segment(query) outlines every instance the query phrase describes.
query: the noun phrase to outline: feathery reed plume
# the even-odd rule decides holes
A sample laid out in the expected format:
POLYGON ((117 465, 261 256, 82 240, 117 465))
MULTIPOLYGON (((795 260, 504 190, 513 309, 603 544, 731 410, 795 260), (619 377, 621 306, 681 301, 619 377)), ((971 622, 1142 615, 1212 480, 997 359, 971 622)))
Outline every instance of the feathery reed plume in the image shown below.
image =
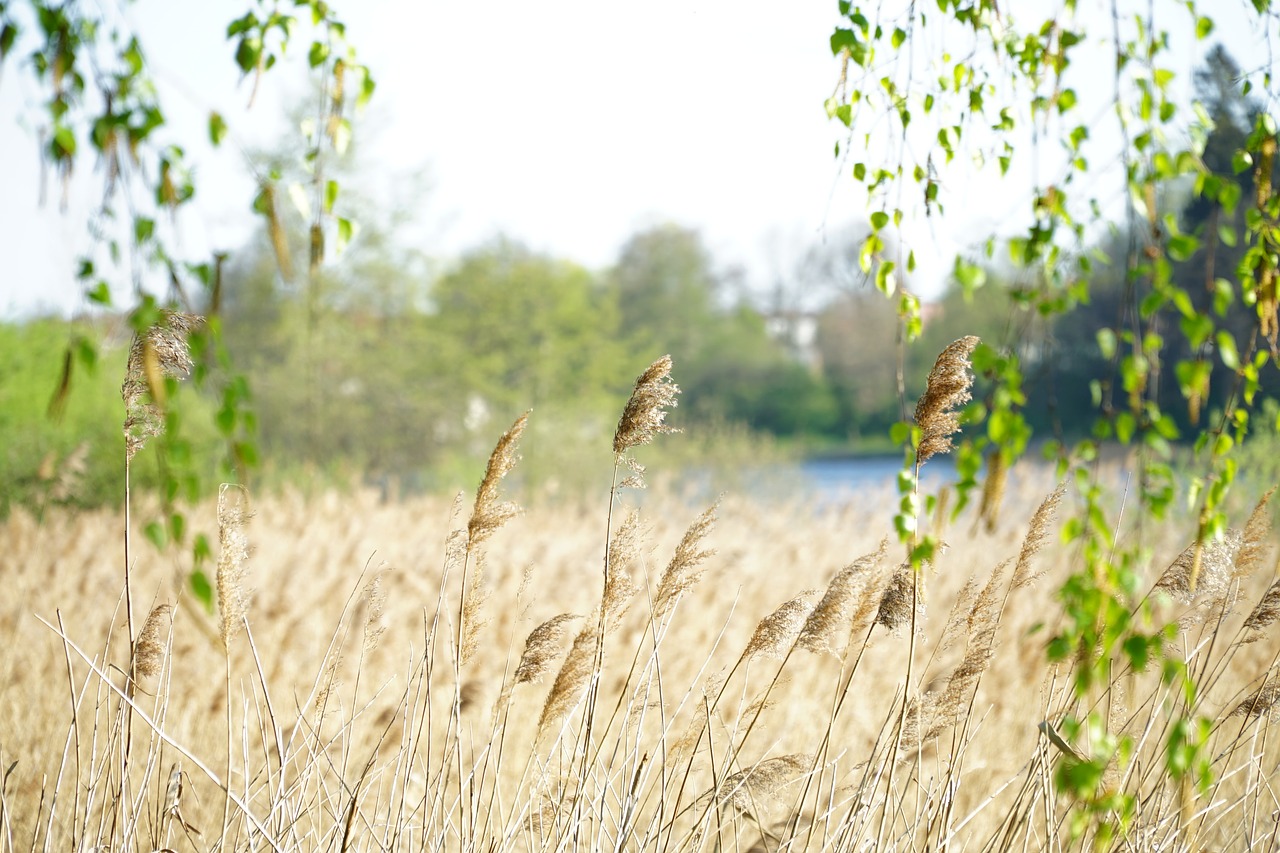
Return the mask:
POLYGON ((888 540, 883 538, 876 552, 860 557, 835 575, 822 598, 807 617, 796 641, 796 646, 817 654, 829 653, 837 656, 840 652, 835 645, 848 637, 854 614, 873 579, 873 571, 882 560, 887 550, 888 540))
POLYGON ((997 449, 987 457, 987 475, 983 484, 979 509, 979 517, 988 533, 995 532, 1004 495, 1008 471, 1008 466, 1003 453, 997 449))
POLYGON ((166 400, 165 377, 184 378, 192 371, 193 363, 188 343, 189 334, 203 321, 199 316, 177 312, 163 312, 161 321, 133 339, 128 356, 125 379, 120 390, 126 409, 123 431, 126 439, 126 460, 130 461, 145 445, 149 438, 161 435, 164 429, 163 408, 166 400))
POLYGON ((1275 486, 1264 494, 1255 506, 1243 530, 1241 544, 1235 554, 1231 574, 1233 580, 1242 581, 1253 574, 1261 563, 1265 547, 1265 542, 1270 533, 1271 525, 1269 502, 1276 490, 1275 486))
POLYGON ((1221 537, 1200 543, 1194 543, 1182 552, 1165 571, 1154 586, 1154 590, 1163 592, 1182 604, 1190 604, 1194 598, 1209 599, 1214 598, 1225 591, 1231 578, 1231 570, 1243 540, 1240 530, 1229 529, 1221 537), (1196 572, 1197 555, 1199 568, 1196 572))
POLYGON ((716 515, 719 505, 718 501, 694 519, 685 532, 661 578, 654 600, 654 618, 659 621, 673 608, 683 594, 697 584, 706 570, 700 567, 703 562, 715 554, 715 549, 699 550, 703 540, 713 528, 717 519, 716 515))
POLYGON ((629 569, 642 559, 645 535, 640 523, 639 510, 632 509, 609 542, 607 566, 608 570, 602 604, 604 611, 605 632, 613 630, 628 608, 638 588, 629 569))
POLYGON ((738 662, 760 656, 781 659, 792 646, 814 608, 812 598, 817 590, 807 590, 782 605, 758 623, 738 662))
POLYGON ((475 558, 475 568, 465 590, 462 611, 461 663, 465 664, 471 660, 478 649, 480 632, 488 620, 481 618, 481 612, 484 604, 490 596, 490 591, 485 582, 486 559, 484 552, 479 552, 475 558))
POLYGON ((229 650, 230 644, 247 612, 247 606, 243 583, 248 552, 248 540, 244 528, 249 517, 247 492, 243 487, 224 483, 220 486, 217 507, 220 551, 216 569, 216 583, 220 621, 220 638, 225 650, 229 650))
POLYGON ((383 619, 386 597, 382 582, 383 574, 379 573, 366 585, 365 596, 367 603, 367 609, 363 633, 363 646, 366 654, 374 650, 386 629, 386 625, 383 619))
POLYGON ((1264 637, 1267 629, 1280 615, 1280 580, 1273 582, 1255 606, 1247 618, 1243 626, 1245 635, 1240 642, 1244 643, 1252 643, 1264 637))
POLYGON ((914 596, 915 572, 910 563, 906 562, 899 565, 894 571, 880 599, 875 622, 894 632, 903 626, 911 624, 913 609, 913 600, 916 600, 915 611, 917 616, 922 615, 924 608, 923 597, 914 596))
POLYGON ((513 684, 536 683, 541 681, 558 654, 560 643, 567 630, 567 623, 580 617, 576 614, 562 613, 537 626, 527 637, 522 655, 513 677, 513 684))
POLYGON ((814 754, 790 754, 762 761, 753 766, 729 775, 719 786, 716 793, 717 800, 727 803, 740 812, 753 813, 759 800, 773 797, 783 788, 811 771, 814 754))
POLYGON ((500 438, 490 456, 484 476, 477 490, 474 508, 468 526, 468 549, 472 552, 506 522, 519 513, 518 507, 514 503, 498 501, 498 491, 502 480, 514 467, 519 458, 516 452, 519 440, 527 425, 529 413, 525 411, 500 438))
POLYGON ((151 609, 132 648, 133 672, 135 678, 148 678, 159 674, 165 655, 165 640, 161 633, 170 621, 173 608, 168 604, 158 604, 151 609))
POLYGON ((1040 573, 1031 573, 1031 560, 1043 547, 1049 535, 1051 522, 1065 493, 1066 481, 1060 482, 1051 494, 1042 502, 1033 515, 1027 533, 1024 538, 1011 581, 1011 589, 1016 590, 1028 586, 1038 579, 1040 573))
POLYGON ((538 723, 538 731, 540 735, 570 712, 578 702, 592 674, 598 638, 598 621, 594 618, 589 618, 586 625, 577 634, 569 651, 546 698, 538 723))
POLYGON ((938 357, 928 377, 926 390, 917 403, 914 419, 921 432, 917 453, 917 464, 921 465, 936 454, 949 452, 952 448, 951 436, 961 428, 956 409, 969 401, 972 382, 969 357, 980 340, 974 336, 967 336, 949 344, 938 357))
POLYGON ((978 581, 976 575, 970 575, 958 593, 937 644, 938 651, 946 651, 952 648, 960 637, 967 633, 969 625, 969 618, 978 590, 978 581))
POLYGON ((692 715, 684 733, 674 745, 672 749, 672 755, 687 758, 696 750, 709 723, 714 704, 723 689, 725 679, 722 671, 710 675, 705 679, 701 689, 701 700, 694 705, 692 715))
POLYGON ((1280 679, 1271 678, 1237 706, 1229 716, 1242 716, 1250 718, 1255 718, 1266 715, 1269 719, 1277 716, 1277 705, 1280 701, 1280 679))
POLYGON ((642 487, 644 468, 625 454, 634 447, 650 443, 658 434, 680 432, 665 423, 667 409, 677 407, 676 397, 681 389, 669 378, 673 363, 670 355, 665 355, 654 362, 637 378, 633 391, 621 415, 614 436, 613 447, 616 462, 629 466, 634 475, 621 485, 642 487))

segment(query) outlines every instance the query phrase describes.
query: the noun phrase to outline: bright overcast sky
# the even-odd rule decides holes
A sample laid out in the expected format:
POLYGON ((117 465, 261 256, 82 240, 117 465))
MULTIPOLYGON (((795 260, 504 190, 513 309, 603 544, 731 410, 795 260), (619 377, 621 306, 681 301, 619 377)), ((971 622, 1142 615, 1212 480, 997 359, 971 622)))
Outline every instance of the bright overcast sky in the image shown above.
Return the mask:
MULTIPOLYGON (((374 103, 356 132, 372 147, 366 172, 388 180, 425 166, 432 187, 421 201, 427 255, 447 259, 499 232, 594 268, 606 267, 629 235, 654 222, 671 221, 699 228, 722 266, 744 266, 749 282, 763 287, 810 242, 832 238, 859 215, 863 196, 831 156, 839 129, 822 110, 838 72, 826 43, 835 21, 835 0, 782 4, 733 0, 659 0, 625 4, 611 0, 463 3, 332 0, 379 85, 374 103)), ((211 108, 226 113, 239 140, 250 147, 269 145, 286 131, 282 105, 289 96, 307 92, 301 72, 286 67, 270 74, 251 112, 243 112, 250 88, 240 80, 224 28, 247 4, 142 1, 127 6, 158 80, 173 124, 171 141, 182 141, 197 166, 200 204, 183 222, 183 242, 187 251, 235 250, 258 223, 248 209, 254 191, 232 146, 213 153, 205 144, 205 118, 211 108)), ((60 189, 51 177, 47 203, 40 207, 40 168, 30 119, 21 132, 0 135, 0 249, 4 256, 0 315, 79 306, 73 259, 85 248, 84 218, 100 180, 89 161, 82 162, 66 215, 59 212, 60 189)), ((960 190, 962 214, 951 227, 919 228, 917 289, 936 293, 950 264, 943 258, 1028 206, 1018 191, 960 190)), ((10 66, 0 81, 0 109, 7 118, 27 113, 39 92, 10 66)), ((1188 78, 1192 57, 1178 73, 1188 78)))

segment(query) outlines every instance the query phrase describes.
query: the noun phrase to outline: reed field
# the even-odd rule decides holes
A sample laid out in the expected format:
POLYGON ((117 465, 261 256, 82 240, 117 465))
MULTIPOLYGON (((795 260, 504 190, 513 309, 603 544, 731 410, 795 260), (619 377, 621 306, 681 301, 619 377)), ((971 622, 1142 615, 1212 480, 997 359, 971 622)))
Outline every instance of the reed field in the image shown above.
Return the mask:
MULTIPOLYGON (((218 530, 216 612, 208 613, 185 591, 187 566, 139 542, 147 497, 137 497, 133 520, 116 511, 9 515, 0 528, 0 685, 0 850, 561 850, 1270 849, 1276 842, 1278 752, 1267 730, 1280 698, 1274 622, 1280 611, 1267 496, 1198 552, 1186 521, 1123 520, 1117 539, 1148 544, 1144 617, 1159 624, 1191 674, 1194 696, 1159 670, 1116 664, 1106 682, 1078 692, 1070 660, 1050 665, 1045 649, 1063 616, 1056 594, 1081 559, 1056 533, 1076 508, 1078 483, 1057 483, 1047 469, 1022 471, 984 525, 969 511, 919 520, 947 545, 917 572, 893 532, 893 484, 838 507, 767 503, 728 493, 711 506, 693 506, 674 489, 641 491, 643 444, 671 440, 663 416, 676 397, 663 359, 639 378, 613 440, 618 472, 592 499, 514 505, 503 482, 516 465, 524 417, 500 438, 475 496, 382 502, 371 491, 254 497, 233 486, 193 513, 193 527, 218 530), (1203 721, 1210 782, 1197 786, 1165 769, 1173 708, 1203 721), (1115 742, 1124 744, 1098 777, 1091 821, 1061 779, 1115 742), (1106 725, 1076 731, 1062 720, 1098 709, 1106 725), (1132 796, 1132 812, 1107 819, 1107 796, 1132 796)), ((915 419, 925 428, 919 455, 946 452, 967 382, 957 361, 949 378, 935 373, 915 419)))

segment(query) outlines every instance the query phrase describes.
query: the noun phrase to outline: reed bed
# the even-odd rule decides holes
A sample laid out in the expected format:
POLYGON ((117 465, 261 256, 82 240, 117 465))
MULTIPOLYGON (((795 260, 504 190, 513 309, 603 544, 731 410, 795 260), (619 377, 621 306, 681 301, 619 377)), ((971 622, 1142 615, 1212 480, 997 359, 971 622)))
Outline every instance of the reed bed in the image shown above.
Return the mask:
POLYGON ((193 525, 222 531, 216 565, 220 610, 206 614, 185 591, 185 567, 147 548, 131 552, 132 618, 120 571, 122 516, 109 512, 10 516, 0 527, 0 637, 0 850, 768 850, 1249 849, 1274 845, 1278 759, 1267 725, 1280 706, 1275 619, 1280 612, 1266 499, 1220 542, 1189 551, 1183 524, 1147 525, 1149 586, 1198 686, 1195 709, 1209 720, 1213 787, 1188 793, 1161 770, 1172 695, 1157 673, 1118 669, 1090 700, 1106 709, 1107 731, 1064 732, 1063 715, 1080 711, 1068 663, 1049 665, 1044 650, 1059 617, 1054 594, 1079 559, 1054 533, 1077 497, 1040 470, 1010 478, 1001 511, 928 531, 948 544, 916 579, 891 531, 892 491, 862 495, 844 507, 766 504, 735 494, 701 507, 665 491, 636 502, 642 445, 668 431, 661 411, 674 402, 668 362, 646 370, 618 427, 614 483, 601 483, 598 499, 517 507, 503 481, 517 463, 523 417, 500 439, 475 498, 420 498, 389 505, 364 492, 254 499, 234 489, 194 513, 193 525), (1077 811, 1054 777, 1103 738, 1131 735, 1134 757, 1108 767, 1099 789, 1135 794, 1139 807, 1114 839, 1074 823, 1077 811))

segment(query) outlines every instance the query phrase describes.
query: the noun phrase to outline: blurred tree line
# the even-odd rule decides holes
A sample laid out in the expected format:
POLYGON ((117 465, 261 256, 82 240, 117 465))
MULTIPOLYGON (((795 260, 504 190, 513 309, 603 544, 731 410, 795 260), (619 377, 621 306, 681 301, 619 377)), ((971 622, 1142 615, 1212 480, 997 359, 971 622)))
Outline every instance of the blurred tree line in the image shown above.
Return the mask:
MULTIPOLYGON (((719 265, 697 231, 672 223, 634 233, 606 270, 591 270, 498 236, 441 269, 402 236, 423 186, 409 180, 404 203, 362 197, 348 189, 362 226, 341 261, 307 276, 287 271, 307 269, 306 211, 280 200, 262 236, 224 263, 217 307, 236 366, 251 378, 262 456, 274 465, 435 485, 460 459, 470 466, 521 411, 533 407, 542 430, 527 437, 526 455, 543 458, 543 476, 565 476, 585 448, 607 465, 608 439, 636 372, 662 353, 674 354, 683 395, 674 420, 703 434, 763 436, 804 452, 887 448, 887 428, 906 417, 936 353, 960 335, 978 334, 996 353, 1016 345, 1024 370, 1025 414, 1039 436, 1073 437, 1091 429, 1097 411, 1128 393, 1116 353, 1136 348, 1115 334, 1130 311, 1156 314, 1168 365, 1189 356, 1193 365, 1178 376, 1157 376, 1161 406, 1185 436, 1236 391, 1234 373, 1220 362, 1188 307, 1155 300, 1126 277, 1123 260, 1138 242, 1119 230, 1080 248, 1094 258, 1091 277, 1066 293, 1053 293, 1019 263, 1016 243, 1003 263, 990 251, 980 264, 960 263, 937 303, 926 307, 923 344, 900 347, 895 309, 858 271, 859 233, 834 234, 801 252, 768 293, 748 289, 740 274, 719 265), (1049 299, 1071 299, 1073 311, 1045 311, 1049 299)), ((1225 206, 1189 191, 1162 201, 1180 232, 1200 237, 1198 249, 1175 258, 1175 279, 1194 295, 1192 309, 1220 311, 1243 342, 1256 326, 1255 310, 1231 295, 1247 203, 1225 206)), ((1212 123, 1202 155, 1213 176, 1251 199, 1251 172, 1231 160, 1253 123, 1256 107, 1239 96, 1236 64, 1219 47, 1195 81, 1212 123)), ((39 403, 10 405, 0 420, 14 436, 6 464, 9 484, 51 482, 34 469, 51 449, 32 446, 23 410, 39 421, 39 403)), ((359 157, 354 149, 343 167, 352 173, 343 186, 360 188, 359 157)), ((287 152, 268 159, 276 170, 291 161, 287 152)), ((8 397, 25 381, 10 373, 8 397)), ((63 456, 81 444, 66 437, 63 456)), ((6 341, 22 332, 10 325, 6 341)))

